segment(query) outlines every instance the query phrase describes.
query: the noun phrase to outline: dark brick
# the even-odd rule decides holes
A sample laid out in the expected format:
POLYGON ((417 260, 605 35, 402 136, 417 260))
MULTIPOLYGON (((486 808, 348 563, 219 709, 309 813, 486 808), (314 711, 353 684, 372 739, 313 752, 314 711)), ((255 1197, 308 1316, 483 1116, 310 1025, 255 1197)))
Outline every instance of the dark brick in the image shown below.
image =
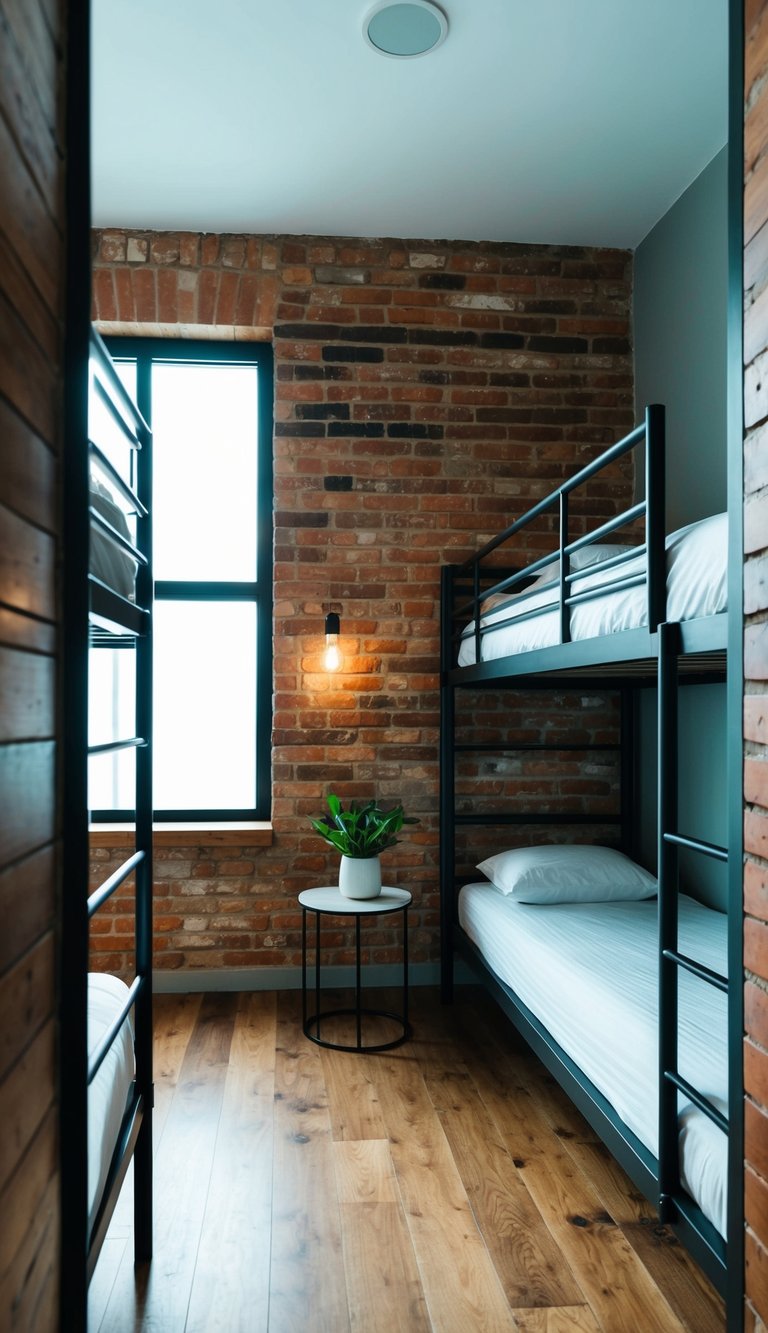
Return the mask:
POLYGON ((351 491, 353 488, 353 480, 352 476, 333 475, 324 477, 324 489, 327 491, 333 491, 337 492, 346 491, 351 491))
POLYGON ((463 290, 466 285, 466 278, 463 276, 445 273, 426 273, 419 278, 418 287, 425 289, 454 290, 463 290))
POLYGON ((448 372, 443 371, 425 370, 419 372, 417 378, 420 383, 431 385, 443 385, 451 382, 451 377, 448 372))
POLYGON ((346 328, 342 336, 347 339, 352 337, 356 340, 362 342, 384 343, 389 344, 405 344, 408 339, 408 329, 403 326, 394 325, 390 326, 377 325, 371 326, 360 325, 346 328))
POLYGON ((317 438, 325 437, 326 433, 325 425, 321 422, 302 422, 275 423, 274 432, 275 437, 294 437, 317 438))
POLYGON ((274 517, 275 527, 295 528, 300 527, 310 527, 319 528, 328 526, 329 516, 327 512, 277 511, 274 517))
POLYGON ((626 338, 610 337, 595 337, 592 342, 592 349, 595 354, 628 355, 631 351, 631 347, 629 342, 626 338))
POLYGON ((298 403, 295 409, 297 417, 303 420, 349 420, 350 410, 348 403, 312 404, 298 403))
POLYGON ((335 362, 382 362, 384 358, 384 352, 382 347, 350 346, 331 346, 322 348, 322 357, 324 361, 335 362))
POLYGON ((419 345, 444 346, 476 346, 478 341, 477 336, 474 332, 441 329, 435 330, 416 327, 409 330, 408 343, 419 345))
POLYGON ((275 325, 274 332, 275 339, 326 341, 346 337, 348 332, 340 326, 334 324, 308 323, 287 323, 275 325))
POLYGON ((441 440, 444 436, 444 427, 440 425, 430 425, 423 423, 396 422, 388 424, 387 433, 390 438, 408 438, 441 440))
POLYGON ((483 423, 513 423, 524 424, 530 422, 532 418, 531 408, 479 408, 476 413, 477 421, 483 423))
POLYGON ((298 381, 319 381, 338 380, 350 378, 351 373, 340 366, 315 366, 300 363, 293 367, 293 378, 298 381))
POLYGON ((588 344, 586 339, 577 337, 557 336, 533 336, 528 339, 528 347, 530 351, 575 353, 588 351, 588 344))
POLYGON ((505 332, 489 332, 481 335, 479 342, 481 347, 500 349, 519 349, 525 346, 525 339, 522 334, 505 332))
POLYGON ((490 374, 489 383, 492 387, 527 387, 529 382, 529 375, 519 372, 495 372, 490 374))
POLYGON ((384 434, 384 427, 382 423, 362 422, 333 422, 328 425, 327 436, 339 438, 344 437, 369 438, 382 438, 384 434))

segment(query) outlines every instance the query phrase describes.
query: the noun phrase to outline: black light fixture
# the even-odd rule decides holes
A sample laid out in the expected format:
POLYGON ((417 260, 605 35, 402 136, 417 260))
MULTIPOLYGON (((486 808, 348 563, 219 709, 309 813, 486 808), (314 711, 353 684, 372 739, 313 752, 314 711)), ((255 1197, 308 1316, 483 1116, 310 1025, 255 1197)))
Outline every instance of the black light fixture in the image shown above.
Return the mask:
POLYGON ((341 658, 338 643, 340 631, 340 618, 338 613, 330 612, 325 617, 325 636, 326 644, 324 656, 324 665, 326 670, 331 671, 338 670, 341 664, 341 658))

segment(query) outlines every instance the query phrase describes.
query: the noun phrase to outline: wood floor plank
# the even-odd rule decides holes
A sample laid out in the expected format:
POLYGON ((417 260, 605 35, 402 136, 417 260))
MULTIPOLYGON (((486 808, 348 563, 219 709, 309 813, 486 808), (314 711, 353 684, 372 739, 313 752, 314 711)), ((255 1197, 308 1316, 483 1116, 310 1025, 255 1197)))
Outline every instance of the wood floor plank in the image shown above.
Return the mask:
POLYGON ((476 1219, 511 1307, 568 1306, 583 1303, 584 1297, 522 1181, 500 1133, 485 1106, 462 1057, 467 1053, 463 1040, 456 1032, 450 1037, 444 1011, 429 1011, 431 1041, 417 1040, 414 1045, 430 1099, 437 1110, 476 1219))
POLYGON ((358 1142, 346 1141, 333 1143, 333 1155, 338 1199, 341 1204, 357 1203, 394 1202, 400 1201, 391 1158, 388 1140, 363 1140, 358 1142))
MULTIPOLYGON (((670 1233, 650 1219, 616 1162, 567 1115, 542 1068, 509 1034, 484 996, 443 1008, 433 994, 419 989, 411 996, 416 1039, 383 1056, 324 1052, 302 1037, 298 995, 160 996, 155 1008, 157 1111, 154 1262, 134 1272, 130 1190, 124 1189, 92 1286, 91 1333, 269 1333, 465 1333, 500 1329, 542 1333, 724 1333, 722 1306, 706 1279, 670 1233), (364 1101, 361 1113, 344 1111, 344 1096, 364 1101), (349 1137, 355 1124, 364 1130, 359 1139, 349 1137)), ((28 1304, 38 1302, 38 1285, 25 1279, 28 1304)))
POLYGON ((388 1202, 342 1203, 341 1210, 344 1260, 351 1329, 356 1333, 429 1333, 433 1326, 430 1321, 408 1227, 399 1200, 388 1202))
POLYGON ((322 1069, 327 1092, 333 1139, 338 1140, 350 1140, 356 1142, 367 1139, 380 1140, 387 1137, 378 1101, 376 1088, 371 1078, 369 1061, 355 1054, 318 1048, 321 1052, 322 1069))
POLYGON ((599 1197, 562 1147, 551 1159, 533 1158, 522 1169, 523 1180, 562 1251, 599 1322, 611 1333, 633 1333, 647 1326, 649 1311, 653 1311, 654 1333, 681 1333, 684 1327, 619 1228, 605 1211, 599 1197))
POLYGON ((606 1333, 598 1322, 588 1305, 542 1310, 530 1310, 516 1311, 515 1315, 520 1333, 606 1333))
POLYGON ((639 1221, 624 1225, 622 1229, 632 1247, 641 1259, 653 1279, 664 1293, 670 1305, 684 1324, 698 1333, 722 1333, 726 1326, 724 1304, 711 1284, 671 1231, 656 1221, 652 1223, 639 1221))
POLYGON ((379 1097, 390 1140, 393 1161, 433 1328, 440 1330, 463 1329, 508 1330, 515 1327, 507 1300, 475 1220, 455 1162, 415 1060, 401 1057, 377 1060, 376 1075, 379 1097))
POLYGON ((150 1267, 134 1275, 132 1245, 124 1256, 105 1316, 105 1326, 112 1333, 133 1333, 136 1328, 157 1333, 184 1329, 201 1233, 205 1214, 237 1005, 237 995, 206 995, 184 1057, 163 1138, 163 1150, 157 1154, 155 1174, 155 1221, 154 1258, 150 1267))
POLYGON ((185 1333, 267 1333, 269 1302, 270 1236, 272 1198, 274 1089, 276 1030, 275 995, 257 993, 241 996, 235 1024, 206 1210, 199 1244, 185 1333))
POLYGON ((304 1329, 319 1333, 343 1333, 350 1328, 342 1251, 341 1226, 333 1163, 331 1125, 319 1048, 307 1040, 301 1031, 298 995, 281 996, 278 1003, 275 1079, 275 1180, 278 1184, 273 1193, 269 1333, 293 1333, 304 1329))

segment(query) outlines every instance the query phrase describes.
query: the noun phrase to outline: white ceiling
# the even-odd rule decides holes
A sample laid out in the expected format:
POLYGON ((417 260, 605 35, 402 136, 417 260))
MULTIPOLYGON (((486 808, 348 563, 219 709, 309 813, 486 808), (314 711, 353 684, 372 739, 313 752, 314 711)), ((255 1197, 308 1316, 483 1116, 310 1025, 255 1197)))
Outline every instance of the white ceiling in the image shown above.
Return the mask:
POLYGON ((447 41, 431 54, 406 61, 383 57, 367 46, 360 33, 374 0, 93 0, 93 224, 143 228, 530 241, 634 247, 719 150, 726 140, 727 0, 442 0, 450 25, 447 41))

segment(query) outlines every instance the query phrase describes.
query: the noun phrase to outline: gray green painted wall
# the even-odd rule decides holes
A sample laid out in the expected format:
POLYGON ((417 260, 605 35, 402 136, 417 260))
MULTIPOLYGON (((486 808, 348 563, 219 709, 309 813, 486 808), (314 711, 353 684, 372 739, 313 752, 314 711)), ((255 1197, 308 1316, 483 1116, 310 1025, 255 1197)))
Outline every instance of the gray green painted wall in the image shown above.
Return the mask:
POLYGON ((726 446, 727 153, 722 150, 645 238, 635 252, 633 307, 636 415, 639 420, 647 402, 663 402, 667 412, 667 531, 726 509, 726 446))
MULTIPOLYGON (((727 207, 726 150, 722 150, 646 237, 635 253, 633 310, 634 314, 635 392, 638 420, 647 402, 662 402, 667 407, 667 531, 726 509, 726 363, 727 207)), ((725 686, 715 685, 682 689, 680 711, 681 769, 680 796, 680 832, 707 840, 725 843, 726 771, 725 686)), ((656 869, 656 691, 642 691, 640 706, 640 861, 656 869)), ((681 858, 682 886, 710 905, 726 910, 725 881, 721 866, 707 858, 681 858)))

